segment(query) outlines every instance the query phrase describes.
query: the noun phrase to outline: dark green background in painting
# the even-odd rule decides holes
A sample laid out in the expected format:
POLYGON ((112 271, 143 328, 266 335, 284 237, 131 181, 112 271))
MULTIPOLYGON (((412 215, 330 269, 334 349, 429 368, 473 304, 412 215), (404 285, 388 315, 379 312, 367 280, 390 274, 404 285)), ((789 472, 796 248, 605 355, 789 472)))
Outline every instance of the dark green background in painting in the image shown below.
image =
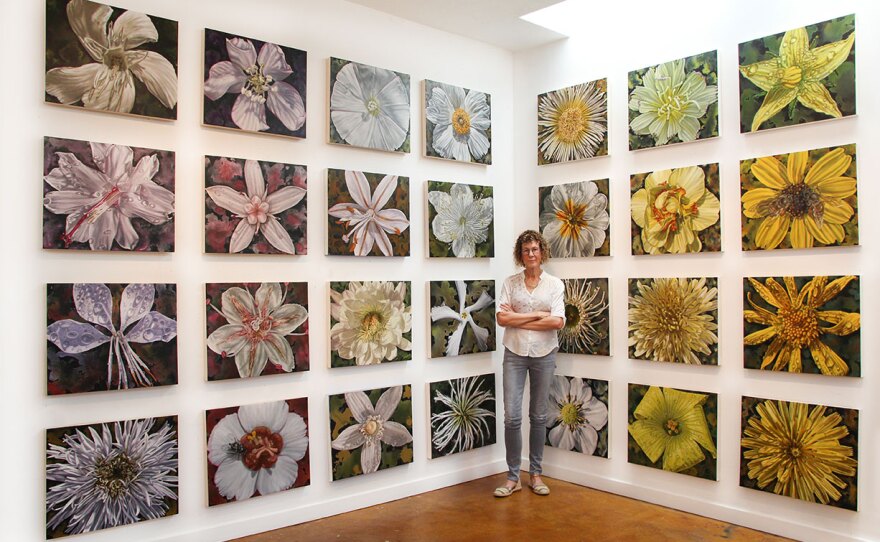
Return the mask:
MULTIPOLYGON (((426 156, 444 159, 433 147, 433 134, 435 126, 427 117, 427 114, 424 119, 425 127, 425 152, 426 156)), ((491 165, 492 161, 491 134, 491 125, 485 132, 486 136, 489 141, 489 150, 481 158, 477 159, 470 155, 472 163, 491 165)), ((440 87, 440 83, 433 81, 425 80, 424 103, 425 111, 428 108, 432 94, 434 88, 440 87)), ((487 93, 483 93, 490 112, 489 116, 491 121, 491 96, 487 93)), ((462 89, 466 95, 472 92, 480 92, 462 87, 457 87, 462 89)))
MULTIPOLYGON (((332 476, 333 481, 363 474, 361 467, 361 448, 350 450, 336 450, 330 447, 332 476)), ((344 394, 329 395, 330 429, 330 440, 335 440, 343 430, 357 422, 354 418, 345 400, 344 394)), ((390 468, 413 462, 413 444, 411 440, 410 442, 401 447, 394 447, 382 442, 381 447, 382 454, 378 470, 390 468)), ((411 435, 413 431, 412 412, 412 394, 410 385, 403 385, 402 397, 390 420, 402 424, 411 435)), ((377 401, 389 387, 364 391, 374 408, 377 401)))
MULTIPOLYGON (((713 393, 686 390, 673 388, 684 392, 701 394, 707 396, 703 408, 712 442, 717 446, 718 407, 717 394, 713 393)), ((705 456, 705 460, 691 468, 678 473, 715 481, 717 477, 717 459, 701 446, 699 447, 705 456)), ((635 441, 631 434, 627 431, 628 443, 628 462, 635 464, 662 470, 663 460, 662 454, 656 463, 652 463, 635 441)), ((634 411, 640 403, 649 389, 648 385, 628 384, 628 425, 635 423, 634 411)))
MULTIPOLYGON (((848 435, 839 440, 839 444, 853 448, 853 459, 859 460, 858 439, 859 411, 854 409, 839 408, 827 406, 825 410, 825 417, 834 413, 840 414, 842 423, 849 431, 848 435)), ((842 498, 829 504, 831 506, 857 511, 858 466, 855 476, 836 475, 847 485, 839 490, 842 498)), ((744 456, 746 449, 740 447, 740 486, 774 494, 774 483, 769 484, 766 488, 762 489, 757 486, 757 480, 750 479, 748 475, 749 470, 748 465, 749 461, 744 456)), ((757 405, 769 400, 753 397, 743 396, 741 408, 741 437, 745 437, 744 430, 748 425, 748 419, 758 416, 757 405)), ((808 413, 818 405, 808 404, 808 413)))
MULTIPOLYGON (((437 215, 435 207, 427 202, 428 216, 429 257, 455 257, 451 244, 443 242, 437 239, 432 228, 433 221, 437 215)), ((494 198, 493 200, 493 221, 489 224, 486 241, 475 245, 475 258, 494 257, 494 198)), ((471 190, 475 202, 481 198, 493 198, 493 186, 464 185, 471 190)), ((453 186, 461 183, 455 183, 435 181, 428 181, 428 192, 439 191, 449 194, 453 186)))
MULTIPOLYGON (((540 224, 540 215, 545 211, 545 207, 552 210, 552 206, 546 207, 544 201, 550 198, 553 186, 542 186, 538 187, 538 203, 539 207, 538 212, 539 222, 540 224)), ((597 180, 585 181, 582 182, 593 182, 598 189, 598 193, 606 196, 607 205, 605 209, 610 218, 611 212, 610 208, 609 179, 595 179, 597 180)), ((593 256, 610 256, 611 223, 609 219, 609 226, 605 231, 605 239, 601 247, 597 247, 593 256)), ((557 255, 551 255, 554 257, 569 257, 557 255)), ((572 256, 572 258, 577 257, 589 257, 587 256, 572 256)), ((578 183, 565 183, 569 185, 573 185, 578 183)))
MULTIPOLYGON (((704 53, 684 58, 684 67, 685 77, 692 72, 697 72, 703 76, 707 86, 718 86, 717 59, 717 51, 710 51, 704 53)), ((696 140, 700 140, 719 136, 718 119, 718 99, 707 106, 705 115, 699 118, 700 129, 697 133, 696 140)), ((629 127, 629 150, 658 147, 652 135, 636 135, 629 127)), ((631 96, 636 87, 643 86, 643 78, 651 67, 656 69, 657 65, 628 72, 628 96, 631 96)), ((639 110, 633 110, 627 107, 629 114, 629 124, 640 115, 639 110)), ((677 134, 663 146, 681 142, 677 134)))
MULTIPOLYGON (((855 61, 855 41, 848 57, 836 70, 820 82, 826 87, 844 117, 854 115, 856 110, 855 61)), ((811 49, 842 40, 855 30, 855 15, 849 15, 814 24, 805 27, 809 36, 811 49)), ((777 58, 779 51, 779 46, 785 32, 775 34, 739 44, 739 65, 744 66, 757 62, 777 58)), ((796 100, 759 126, 758 130, 762 130, 806 123, 833 118, 823 113, 816 112, 796 100)), ((766 93, 740 74, 740 127, 742 133, 750 132, 754 117, 764 100, 766 93)))
MULTIPOLYGON (((602 380, 589 379, 583 378, 584 385, 590 388, 594 397, 608 408, 609 406, 609 390, 608 381, 602 380)), ((609 425, 607 422, 598 432, 598 440, 596 448, 592 455, 597 457, 608 458, 608 429, 609 425)), ((554 447, 549 439, 549 434, 552 428, 548 426, 545 439, 545 446, 554 447)), ((554 378, 564 378, 570 381, 575 377, 571 377, 560 375, 554 375, 554 378)), ((577 452, 577 449, 571 451, 577 452)))
MULTIPOLYGON (((70 25, 66 12, 67 0, 46 0, 46 71, 59 67, 76 67, 97 62, 87 53, 70 25)), ((156 52, 169 61, 176 71, 178 63, 178 22, 150 15, 150 19, 158 31, 158 42, 148 42, 138 46, 134 50, 156 52)), ((132 74, 135 87, 135 101, 130 114, 165 119, 177 119, 177 107, 169 109, 150 93, 142 82, 132 74)), ((127 10, 114 7, 110 20, 110 25, 127 10)), ((52 103, 59 103, 57 99, 45 92, 45 101, 52 103)), ((78 102, 73 106, 82 107, 82 103, 78 102)))
POLYGON ((458 355, 495 351, 496 347, 495 297, 495 285, 494 280, 465 281, 467 294, 464 307, 459 307, 458 295, 455 281, 430 281, 430 307, 448 306, 454 311, 462 311, 476 302, 484 290, 493 298, 493 302, 485 308, 471 313, 471 317, 478 326, 488 329, 487 346, 485 350, 480 348, 470 324, 450 318, 431 322, 431 358, 444 357, 449 338, 460 324, 466 327, 462 336, 458 355))
MULTIPOLYGON (((496 422, 497 414, 496 399, 497 395, 496 390, 495 375, 491 373, 474 377, 478 383, 474 385, 475 393, 490 391, 491 397, 478 406, 496 414, 496 418, 485 417, 488 432, 484 433, 478 430, 474 440, 473 449, 495 444, 497 439, 496 430, 496 422)), ((430 413, 431 417, 441 413, 450 411, 450 407, 435 399, 440 393, 447 397, 451 396, 452 380, 437 381, 429 384, 430 394, 430 413)), ((436 428, 431 424, 431 458, 443 457, 451 454, 443 449, 438 449, 433 442, 433 436, 436 428)), ((451 441, 446 447, 452 447, 455 441, 451 441)), ((462 378, 454 380, 462 381, 466 379, 462 378)))
MULTIPOLYGON (((820 335, 819 340, 825 344, 840 356, 848 364, 850 377, 861 377, 860 348, 860 329, 849 335, 842 336, 826 333, 820 335)), ((820 311, 843 311, 849 313, 860 313, 860 280, 852 281, 836 296, 816 309, 820 311)), ((744 366, 749 369, 760 369, 763 358, 768 348, 772 343, 773 339, 758 345, 744 345, 744 366)), ((760 307, 775 314, 779 310, 767 302, 755 291, 748 279, 743 278, 743 305, 746 310, 752 308, 748 301, 748 295, 760 307)), ((809 348, 801 348, 802 373, 820 374, 809 348)), ((744 321, 744 336, 766 328, 768 326, 744 321)), ((814 277, 793 277, 799 292, 814 277)), ((773 277, 777 282, 784 287, 784 277, 773 277)), ((763 284, 767 277, 752 277, 763 284)), ((838 276, 828 276, 828 282, 841 278, 838 276)), ((820 327, 831 327, 830 323, 820 322, 820 327)), ((774 365, 770 364, 765 370, 770 371, 774 365)), ((782 370, 788 372, 787 365, 782 370)))
MULTIPOLYGON (((343 236, 350 232, 350 228, 345 224, 338 223, 338 219, 328 214, 328 237, 327 250, 329 255, 354 256, 350 248, 352 239, 347 244, 342 240, 343 236)), ((327 173, 328 179, 327 191, 328 197, 328 209, 339 203, 350 203, 355 201, 349 193, 345 180, 345 170, 330 168, 327 173)), ((409 221, 410 215, 409 178, 404 176, 398 176, 397 189, 382 209, 398 209, 402 211, 409 221)), ((408 228, 399 234, 387 234, 392 247, 392 256, 410 256, 410 234, 412 227, 411 223, 408 228)), ((386 174, 363 172, 369 184, 372 195, 386 174)), ((385 257, 378 245, 374 244, 369 256, 376 256, 385 257)))

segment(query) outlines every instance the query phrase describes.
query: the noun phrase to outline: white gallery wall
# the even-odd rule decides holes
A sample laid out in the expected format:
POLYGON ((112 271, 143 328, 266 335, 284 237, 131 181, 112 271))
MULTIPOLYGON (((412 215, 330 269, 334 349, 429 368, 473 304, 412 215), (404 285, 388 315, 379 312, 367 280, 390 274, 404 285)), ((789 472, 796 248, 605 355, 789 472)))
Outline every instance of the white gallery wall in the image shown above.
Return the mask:
POLYGON ((516 55, 514 105, 515 228, 538 227, 538 186, 610 178, 611 258, 552 260, 547 269, 563 278, 610 277, 611 358, 559 354, 558 373, 610 380, 609 460, 549 448, 544 455, 546 473, 578 483, 799 539, 821 541, 859 539, 880 541, 880 434, 880 375, 877 370, 880 312, 880 217, 872 208, 880 198, 880 157, 876 151, 880 135, 880 105, 873 90, 880 82, 876 67, 880 58, 880 10, 872 2, 764 1, 751 0, 721 3, 583 2, 567 11, 555 29, 568 32, 572 38, 516 55), (742 280, 744 276, 839 275, 860 274, 862 325, 862 378, 841 378, 745 370, 742 361, 742 280), (741 250, 739 160, 851 143, 857 144, 860 247, 745 253, 741 250), (855 12, 858 117, 749 134, 739 134, 737 47, 738 43, 855 12), (743 395, 859 409, 858 513, 739 487, 740 400, 743 395), (668 277, 719 277, 719 367, 682 366, 627 359, 627 278, 668 277), (722 253, 634 257, 630 253, 630 175, 655 170, 720 162, 721 224, 722 253), (720 138, 634 152, 628 151, 627 72, 714 49, 718 50, 720 138), (633 383, 718 393, 718 482, 627 464, 627 385, 633 383), (536 96, 542 92, 608 77, 609 156, 574 163, 536 166, 536 96))
POLYGON ((427 280, 502 278, 514 269, 506 247, 513 245, 514 218, 508 211, 514 203, 512 118, 513 55, 507 51, 411 23, 340 0, 276 0, 189 2, 174 0, 115 0, 110 4, 179 21, 179 119, 170 123, 44 104, 44 1, 1 2, 0 23, 15 60, 2 75, 4 195, 3 229, 7 230, 2 295, 3 359, 0 372, 8 445, 0 446, 3 465, 3 538, 11 541, 45 539, 45 428, 163 415, 179 415, 179 515, 81 536, 81 540, 220 540, 289 525, 450 485, 503 470, 500 445, 430 461, 427 382, 500 370, 500 353, 429 360, 427 280), (43 136, 52 136, 176 151, 176 246, 174 254, 102 253, 41 250, 43 136), (178 284, 179 385, 160 388, 48 397, 46 393, 46 282, 149 282, 178 284), (259 282, 263 281, 308 281, 309 287, 311 371, 210 384, 205 378, 205 282, 259 282), (307 50, 307 140, 298 140, 202 127, 202 35, 204 27, 307 50), (308 167, 308 254, 303 256, 203 255, 205 154, 303 164, 308 167), (311 486, 241 502, 207 508, 205 409, 308 396, 311 470, 311 486), (411 257, 402 258, 325 257, 327 167, 409 176, 411 197, 411 257), (332 280, 410 280, 413 285, 413 361, 378 366, 328 369, 328 284, 332 280), (411 76, 412 123, 411 154, 385 153, 327 144, 328 58, 333 56, 403 72, 411 76), (413 385, 414 462, 409 465, 330 483, 328 394, 400 385, 413 385), (421 118, 421 82, 427 78, 490 93, 493 111, 493 165, 487 167, 423 158, 424 128, 421 118), (467 261, 427 259, 426 181, 432 179, 495 186, 497 258, 467 261))

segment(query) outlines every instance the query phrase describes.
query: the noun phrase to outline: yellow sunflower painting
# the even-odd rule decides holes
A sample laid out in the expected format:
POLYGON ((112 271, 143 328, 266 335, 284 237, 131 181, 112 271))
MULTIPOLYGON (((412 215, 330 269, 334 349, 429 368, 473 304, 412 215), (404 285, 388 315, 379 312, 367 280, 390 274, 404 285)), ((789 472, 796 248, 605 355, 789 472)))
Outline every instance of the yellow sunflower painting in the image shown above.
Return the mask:
POLYGON ((860 322, 858 276, 843 276, 744 278, 744 364, 746 368, 797 373, 811 373, 832 376, 860 376, 860 322))
POLYGON ((746 160, 740 162, 743 250, 769 250, 785 248, 804 249, 819 246, 850 246, 859 244, 855 144, 825 148, 746 160))

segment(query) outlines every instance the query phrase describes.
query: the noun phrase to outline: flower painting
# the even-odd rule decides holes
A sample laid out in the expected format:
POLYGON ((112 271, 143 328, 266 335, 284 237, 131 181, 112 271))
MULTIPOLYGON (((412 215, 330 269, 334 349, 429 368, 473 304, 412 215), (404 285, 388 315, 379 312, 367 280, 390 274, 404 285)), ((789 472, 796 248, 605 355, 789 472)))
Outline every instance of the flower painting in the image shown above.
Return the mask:
POLYGON ((351 392, 329 396, 329 406, 332 480, 335 481, 413 462, 413 450, 412 389, 410 384, 372 390, 351 392))
POLYGON ((831 376, 861 376, 860 347, 860 296, 858 276, 841 276, 787 277, 747 278, 743 280, 744 294, 744 367, 752 369, 819 374, 831 376))
POLYGON ((858 507, 858 438, 859 410, 749 397, 743 396, 742 401, 742 428, 740 470, 740 486, 814 503, 855 511, 858 507))
POLYGON ((628 350, 630 358, 669 363, 680 363, 692 365, 718 365, 718 299, 717 278, 702 278, 663 278, 629 279, 629 293, 628 350))
POLYGON ((538 165, 569 162, 608 155, 607 79, 601 79, 548 92, 538 95, 537 114, 538 130, 537 153, 538 165))
POLYGON ((175 154, 169 151, 46 137, 44 141, 43 194, 43 248, 102 251, 169 252, 174 251, 175 154))
POLYGON ((301 398, 209 410, 206 412, 208 495, 209 506, 275 493, 309 485, 310 479, 308 421, 308 400, 301 398))
POLYGON ((661 170, 631 176, 631 207, 632 255, 652 254, 676 254, 700 252, 717 252, 721 250, 720 232, 719 167, 717 163, 661 170))
POLYGON ((558 375, 554 375, 550 390, 549 410, 547 420, 547 444, 558 449, 578 452, 587 455, 608 458, 608 425, 609 387, 607 381, 586 379, 558 375))
POLYGON ((740 100, 740 129, 743 133, 856 115, 855 54, 855 14, 842 17, 790 30, 739 44, 740 100))
POLYGON ((406 281, 396 282, 387 281, 357 282, 330 282, 330 367, 373 365, 388 362, 412 360, 412 312, 410 283, 406 281))
POLYGON ((493 187, 433 181, 428 181, 428 237, 430 257, 481 258, 494 257, 494 220, 493 187))
POLYGON ((555 258, 574 258, 610 255, 609 179, 601 179, 549 186, 539 187, 539 223, 541 232, 549 246, 551 256, 555 258))
POLYGON ((52 539, 95 531, 178 514, 178 422, 176 416, 169 416, 46 429, 46 539, 52 539))
POLYGON ((610 356, 609 291, 609 280, 605 278, 571 278, 563 279, 564 287, 565 326, 557 332, 560 353, 610 356))
POLYGON ((717 457, 718 399, 717 394, 635 384, 628 384, 628 459, 630 463, 710 480, 717 480, 717 457))
POLYGON ((689 142, 719 136, 718 119, 718 93, 717 50, 700 54, 629 72, 628 78, 629 98, 629 150, 635 150, 689 142))
POLYGON ((205 253, 281 254, 300 255, 307 253, 307 171, 305 166, 213 156, 205 156, 206 213, 205 226, 205 253))
POLYGON ((410 75, 356 62, 330 57, 329 143, 396 152, 410 153, 410 75))
POLYGON ((177 119, 177 86, 178 22, 86 0, 46 0, 45 100, 49 103, 57 103, 94 110, 166 119, 177 119))
POLYGON ((203 123, 208 125, 240 130, 304 138, 306 134, 306 52, 300 50, 205 28, 204 43, 204 82, 203 123))
POLYGON ((48 375, 47 392, 51 395, 160 386, 177 384, 177 303, 176 284, 47 284, 47 363, 48 375))
POLYGON ((409 178, 395 175, 387 175, 349 170, 328 169, 328 234, 327 251, 328 255, 379 256, 408 256, 410 251, 409 210, 409 178))
POLYGON ((278 283, 206 283, 207 376, 210 381, 307 371, 309 367, 308 316, 308 286, 306 282, 278 283))
POLYGON ((429 383, 431 440, 431 458, 437 458, 490 445, 496 443, 496 394, 495 375, 493 373, 429 383))
POLYGON ((800 249, 827 246, 850 246, 859 244, 856 162, 856 146, 852 144, 838 147, 824 148, 740 161, 743 250, 769 250, 789 248, 800 249))
POLYGON ((495 292, 495 284, 493 280, 459 280, 457 281, 431 281, 429 286, 431 350, 430 357, 443 357, 495 351, 496 347, 495 292))
POLYGON ((491 133, 491 99, 489 94, 448 84, 424 80, 425 131, 425 155, 431 157, 483 164, 492 164, 491 133))

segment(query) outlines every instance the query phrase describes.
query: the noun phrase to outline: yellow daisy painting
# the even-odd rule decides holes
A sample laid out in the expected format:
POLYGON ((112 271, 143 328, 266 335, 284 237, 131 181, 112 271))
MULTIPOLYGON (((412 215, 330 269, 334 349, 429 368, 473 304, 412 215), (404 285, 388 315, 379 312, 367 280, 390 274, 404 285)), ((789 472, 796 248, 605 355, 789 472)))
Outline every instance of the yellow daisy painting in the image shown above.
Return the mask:
POLYGON ((744 278, 744 367, 752 369, 820 374, 830 376, 860 377, 860 297, 858 276, 842 276, 744 278))
POLYGON ((856 115, 855 54, 855 15, 848 15, 739 44, 740 100, 740 128, 743 133, 856 115))
POLYGON ((858 459, 858 410, 811 404, 747 397, 742 398, 742 427, 740 469, 740 486, 815 503, 856 511, 858 507, 857 495, 858 459))
POLYGON ((743 250, 769 250, 787 248, 801 249, 826 246, 851 246, 859 244, 856 163, 856 145, 851 144, 836 147, 824 148, 745 160, 740 162, 743 250))

